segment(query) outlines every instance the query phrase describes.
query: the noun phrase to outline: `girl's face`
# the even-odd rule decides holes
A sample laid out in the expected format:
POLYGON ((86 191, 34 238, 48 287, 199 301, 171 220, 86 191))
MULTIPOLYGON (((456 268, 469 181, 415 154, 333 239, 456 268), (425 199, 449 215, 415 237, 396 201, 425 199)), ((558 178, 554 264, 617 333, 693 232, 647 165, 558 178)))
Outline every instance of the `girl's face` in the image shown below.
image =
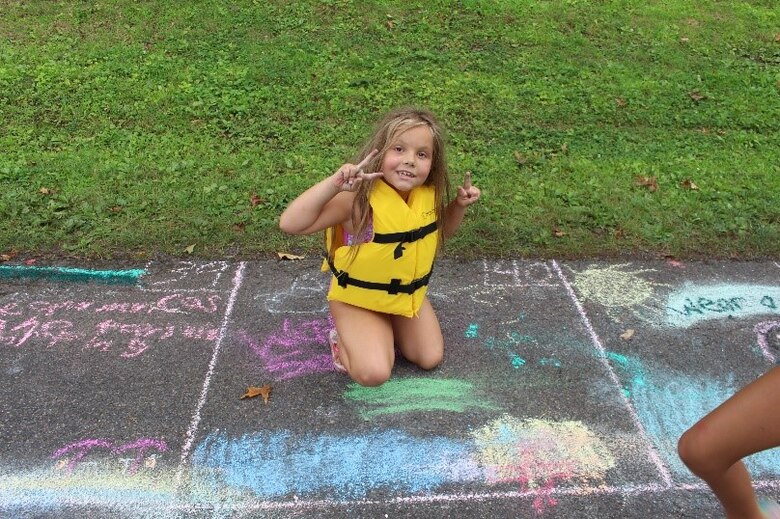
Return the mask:
POLYGON ((431 131, 427 126, 417 126, 400 133, 391 143, 383 158, 381 168, 384 181, 392 187, 406 200, 410 191, 414 188, 423 185, 427 179, 431 169, 434 143, 431 131))

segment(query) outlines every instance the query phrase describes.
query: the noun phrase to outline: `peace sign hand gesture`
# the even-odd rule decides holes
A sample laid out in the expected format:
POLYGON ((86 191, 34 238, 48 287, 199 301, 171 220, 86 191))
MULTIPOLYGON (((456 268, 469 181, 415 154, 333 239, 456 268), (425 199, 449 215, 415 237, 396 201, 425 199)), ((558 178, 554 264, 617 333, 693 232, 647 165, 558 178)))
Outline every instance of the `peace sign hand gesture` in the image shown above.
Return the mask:
POLYGON ((463 186, 459 186, 457 190, 457 195, 456 202, 462 207, 466 207, 477 201, 481 195, 481 191, 477 187, 472 185, 471 180, 471 171, 465 173, 463 186))
POLYGON ((363 169, 374 157, 379 151, 375 149, 364 158, 359 164, 355 165, 349 163, 342 165, 339 169, 331 178, 335 186, 340 191, 356 191, 364 180, 370 180, 381 177, 383 174, 382 172, 364 173, 363 169))

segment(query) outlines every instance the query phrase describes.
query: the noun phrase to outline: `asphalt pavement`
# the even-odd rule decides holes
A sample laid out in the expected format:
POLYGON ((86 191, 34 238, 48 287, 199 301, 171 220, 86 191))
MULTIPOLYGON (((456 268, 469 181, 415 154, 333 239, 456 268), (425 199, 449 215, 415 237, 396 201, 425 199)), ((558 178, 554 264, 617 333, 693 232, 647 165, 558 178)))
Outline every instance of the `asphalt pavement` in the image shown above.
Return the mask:
MULTIPOLYGON (((780 262, 672 261, 440 260, 428 293, 442 324, 446 345, 444 363, 427 373, 398 357, 391 380, 379 388, 363 388, 333 369, 326 340, 330 325, 325 298, 327 279, 315 257, 294 261, 154 261, 144 265, 0 263, 0 517, 201 517, 620 518, 722 517, 712 493, 679 462, 675 446, 681 433, 735 391, 773 366, 780 352, 780 262)), ((780 449, 753 456, 747 461, 760 496, 780 497, 780 449)))

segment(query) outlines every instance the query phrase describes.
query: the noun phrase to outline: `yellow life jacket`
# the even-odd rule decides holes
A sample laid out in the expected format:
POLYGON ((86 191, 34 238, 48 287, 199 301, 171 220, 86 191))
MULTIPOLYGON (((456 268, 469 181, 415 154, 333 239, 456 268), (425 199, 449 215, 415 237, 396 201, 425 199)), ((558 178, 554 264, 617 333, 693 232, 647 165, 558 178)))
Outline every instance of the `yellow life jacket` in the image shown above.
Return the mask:
POLYGON ((326 234, 327 247, 330 252, 332 240, 336 240, 337 248, 332 258, 326 258, 321 270, 330 269, 334 276, 328 294, 328 300, 335 300, 375 311, 409 317, 416 315, 425 298, 438 243, 438 238, 435 208, 435 190, 433 186, 421 186, 411 190, 406 203, 394 189, 382 180, 374 181, 369 197, 373 221, 373 237, 371 241, 360 244, 356 254, 350 254, 351 246, 344 244, 344 230, 338 225, 335 234, 330 229, 326 234))

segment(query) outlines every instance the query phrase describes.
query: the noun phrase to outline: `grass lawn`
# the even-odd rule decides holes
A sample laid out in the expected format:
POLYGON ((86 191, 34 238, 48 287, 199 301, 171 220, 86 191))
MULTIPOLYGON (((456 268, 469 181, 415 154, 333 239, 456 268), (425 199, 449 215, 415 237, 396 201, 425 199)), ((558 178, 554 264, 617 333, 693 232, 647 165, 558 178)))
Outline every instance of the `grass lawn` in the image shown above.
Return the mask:
POLYGON ((447 128, 449 163, 455 185, 469 169, 484 195, 445 250, 448 255, 559 257, 657 255, 751 258, 780 256, 780 12, 775 1, 654 0, 446 1, 431 2, 347 1, 88 1, 7 0, 0 3, 0 255, 64 254, 92 258, 140 258, 157 254, 205 257, 263 257, 277 252, 318 253, 322 237, 286 237, 277 228, 278 215, 296 195, 352 158, 379 115, 401 104, 432 108, 447 128))

